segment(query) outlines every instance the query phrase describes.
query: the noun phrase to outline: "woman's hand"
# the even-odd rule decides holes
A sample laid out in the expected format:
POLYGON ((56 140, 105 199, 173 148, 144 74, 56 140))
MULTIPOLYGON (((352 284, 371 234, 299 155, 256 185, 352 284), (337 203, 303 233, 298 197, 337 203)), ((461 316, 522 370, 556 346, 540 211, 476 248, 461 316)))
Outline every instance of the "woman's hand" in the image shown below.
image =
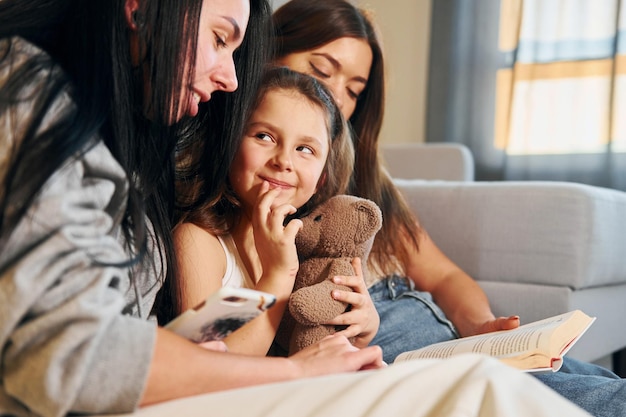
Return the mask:
POLYGON ((519 316, 510 316, 508 317, 499 317, 489 321, 484 322, 482 325, 478 326, 472 334, 468 334, 467 336, 478 334, 488 333, 503 330, 511 330, 516 328, 520 326, 520 321, 519 316))
POLYGON ((346 303, 351 305, 351 310, 341 314, 325 324, 334 325, 346 325, 349 327, 337 333, 349 338, 355 337, 354 345, 360 348, 368 346, 378 330, 380 319, 366 287, 362 271, 362 267, 360 258, 353 258, 352 263, 355 272, 355 276, 339 276, 333 278, 334 283, 350 287, 354 291, 347 291, 335 290, 332 294, 333 299, 346 303))
POLYGON ((358 370, 377 369, 386 366, 382 360, 382 349, 378 346, 371 346, 360 349, 352 345, 345 336, 339 334, 335 334, 326 337, 318 342, 296 353, 288 358, 290 360, 300 368, 301 375, 305 377, 323 375, 340 372, 345 372, 358 370))

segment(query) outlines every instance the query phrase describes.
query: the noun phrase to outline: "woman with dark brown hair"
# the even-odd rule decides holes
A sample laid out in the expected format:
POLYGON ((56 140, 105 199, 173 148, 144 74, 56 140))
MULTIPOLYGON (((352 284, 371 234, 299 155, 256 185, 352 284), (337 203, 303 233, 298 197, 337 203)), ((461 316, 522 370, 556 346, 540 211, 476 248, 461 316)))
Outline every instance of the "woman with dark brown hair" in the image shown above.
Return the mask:
POLYGON ((419 223, 385 169, 378 153, 378 144, 384 111, 384 59, 379 36, 368 13, 343 0, 292 0, 274 12, 276 62, 313 75, 328 85, 353 130, 356 159, 350 193, 371 200, 378 204, 383 214, 383 228, 377 235, 369 261, 368 288, 381 320, 379 333, 373 342, 384 346, 385 361, 393 361, 396 355, 409 348, 415 348, 452 338, 518 327, 518 317, 496 318, 492 313, 486 296, 478 284, 441 252, 419 223), (412 319, 398 319, 398 308, 403 310, 402 316, 412 319))
MULTIPOLYGON (((519 327, 519 317, 494 317, 485 294, 475 281, 441 252, 418 222, 382 165, 377 149, 384 104, 384 66, 381 44, 369 14, 345 0, 292 0, 274 12, 276 51, 275 61, 299 71, 311 74, 327 84, 352 127, 356 158, 351 193, 375 201, 383 212, 383 227, 376 237, 368 265, 372 273, 367 282, 370 296, 380 317, 379 331, 371 343, 382 346, 384 360, 391 363, 398 354, 438 342, 482 333, 519 327)), ((623 413, 626 408, 626 386, 620 378, 602 367, 566 358, 560 371, 536 377, 560 394, 597 416, 609 416, 623 413)), ((362 290, 356 278, 349 284, 365 297, 367 293, 362 290)))
MULTIPOLYGON (((326 340, 302 355, 286 358, 249 357, 223 352, 223 346, 199 346, 158 326, 149 313, 166 272, 175 267, 171 231, 172 188, 174 181, 174 149, 196 133, 199 125, 220 135, 224 141, 240 134, 241 126, 227 124, 222 116, 204 118, 207 105, 238 118, 251 104, 251 97, 258 85, 269 42, 270 6, 263 0, 1 0, 0 9, 0 415, 35 416, 132 412, 137 407, 192 395, 383 365, 378 347, 357 349, 342 337, 326 340)), ((209 151, 226 160, 230 154, 213 146, 209 151)), ((252 398, 240 391, 241 399, 252 398)))

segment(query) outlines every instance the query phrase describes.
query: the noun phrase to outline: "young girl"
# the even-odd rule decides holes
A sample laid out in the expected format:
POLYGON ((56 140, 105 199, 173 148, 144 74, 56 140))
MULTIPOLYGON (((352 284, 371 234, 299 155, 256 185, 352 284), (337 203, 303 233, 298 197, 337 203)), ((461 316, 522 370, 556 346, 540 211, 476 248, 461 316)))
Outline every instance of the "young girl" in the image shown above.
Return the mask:
MULTIPOLYGON (((303 211, 333 195, 344 192, 352 169, 353 153, 345 123, 329 92, 314 78, 283 68, 268 69, 256 98, 255 106, 230 169, 227 193, 212 207, 204 207, 187 215, 184 222, 176 227, 174 234, 179 260, 178 292, 180 296, 178 312, 196 305, 222 286, 241 286, 265 291, 277 295, 277 303, 273 308, 225 339, 230 351, 265 355, 274 337, 298 270, 298 261, 294 239, 301 226, 300 219, 286 220, 298 210, 303 211)), ((364 347, 370 342, 377 328, 377 317, 368 317, 358 329, 364 347)))

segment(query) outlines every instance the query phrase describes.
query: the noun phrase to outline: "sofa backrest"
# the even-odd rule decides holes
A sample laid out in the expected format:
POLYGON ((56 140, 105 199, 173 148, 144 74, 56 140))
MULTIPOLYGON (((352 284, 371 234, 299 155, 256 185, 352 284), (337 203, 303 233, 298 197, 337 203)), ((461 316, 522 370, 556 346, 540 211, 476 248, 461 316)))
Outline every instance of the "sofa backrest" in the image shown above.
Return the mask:
POLYGON ((474 160, 470 150, 464 145, 457 143, 393 143, 393 144, 380 144, 380 152, 386 164, 387 169, 393 178, 410 179, 461 181, 474 181, 474 160))

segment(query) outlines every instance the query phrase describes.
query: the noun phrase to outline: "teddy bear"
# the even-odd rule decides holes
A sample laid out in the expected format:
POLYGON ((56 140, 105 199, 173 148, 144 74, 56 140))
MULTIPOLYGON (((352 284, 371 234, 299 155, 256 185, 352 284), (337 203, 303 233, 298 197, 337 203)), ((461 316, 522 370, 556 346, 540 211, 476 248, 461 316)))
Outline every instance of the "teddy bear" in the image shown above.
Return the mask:
POLYGON ((282 335, 284 344, 289 336, 289 355, 294 353, 337 331, 336 326, 323 324, 347 310, 350 306, 332 298, 331 293, 335 289, 351 291, 350 287, 335 284, 331 279, 335 276, 344 276, 355 275, 351 262, 354 257, 361 257, 364 277, 367 273, 367 260, 376 234, 382 226, 382 215, 378 206, 370 200, 348 195, 338 195, 327 200, 302 218, 303 226, 297 235, 295 241, 300 263, 293 290, 286 308, 277 340, 279 344, 282 335))

